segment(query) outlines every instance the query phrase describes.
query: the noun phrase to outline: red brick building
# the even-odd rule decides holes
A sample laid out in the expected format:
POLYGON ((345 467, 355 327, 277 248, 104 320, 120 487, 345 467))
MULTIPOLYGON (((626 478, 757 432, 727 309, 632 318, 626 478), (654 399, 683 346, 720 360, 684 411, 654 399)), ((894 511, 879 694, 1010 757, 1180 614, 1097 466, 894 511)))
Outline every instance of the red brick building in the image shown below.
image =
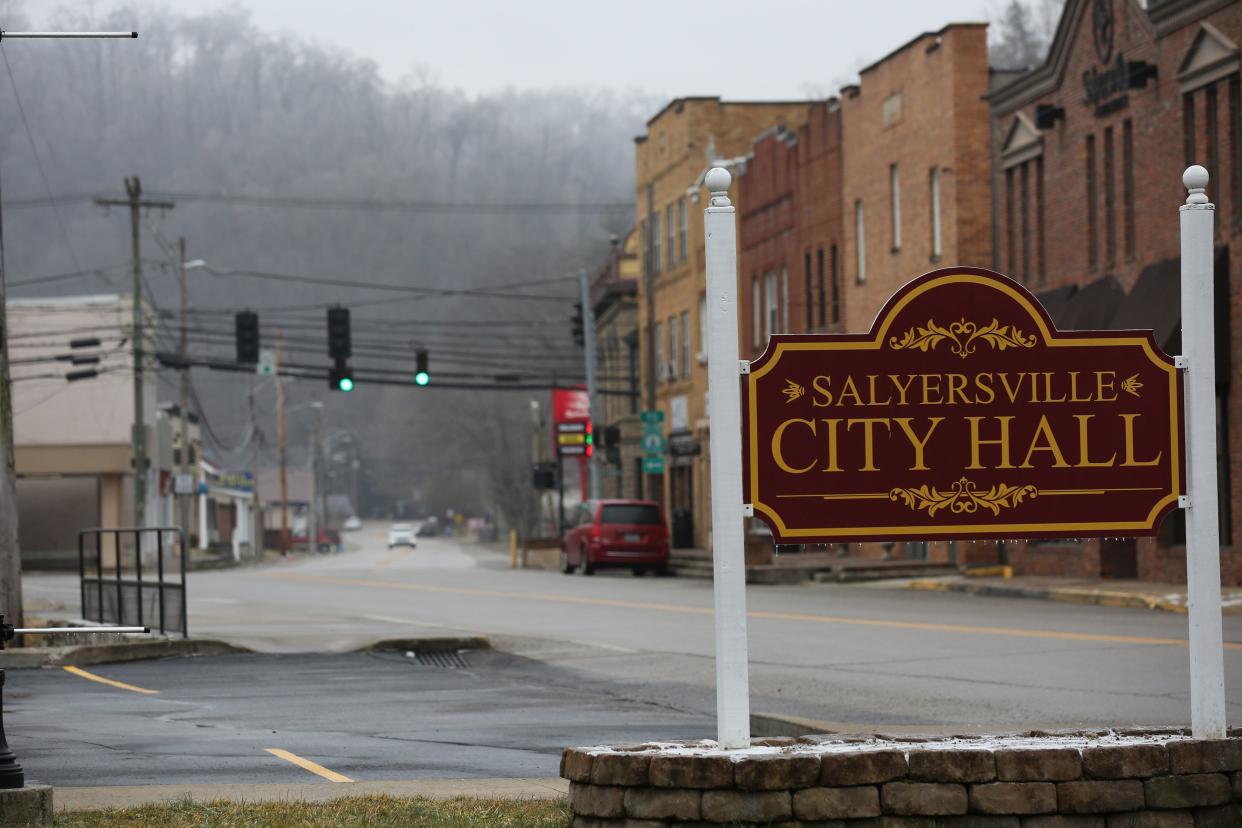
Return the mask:
MULTIPOLYGON (((1242 3, 1215 0, 1151 0, 1146 8, 1133 0, 1067 0, 1046 64, 989 93, 992 115, 995 266, 1041 295, 1059 327, 1153 328, 1167 353, 1180 351, 1178 207, 1186 198, 1180 175, 1188 164, 1202 163, 1213 177, 1207 193, 1216 205, 1217 398, 1223 582, 1242 584, 1242 385, 1237 376, 1242 360, 1242 110, 1238 44, 1242 42, 1242 3)), ((1185 581, 1183 517, 1175 512, 1163 525, 1160 538, 1078 544, 1009 544, 1002 553, 1020 572, 1185 581)))

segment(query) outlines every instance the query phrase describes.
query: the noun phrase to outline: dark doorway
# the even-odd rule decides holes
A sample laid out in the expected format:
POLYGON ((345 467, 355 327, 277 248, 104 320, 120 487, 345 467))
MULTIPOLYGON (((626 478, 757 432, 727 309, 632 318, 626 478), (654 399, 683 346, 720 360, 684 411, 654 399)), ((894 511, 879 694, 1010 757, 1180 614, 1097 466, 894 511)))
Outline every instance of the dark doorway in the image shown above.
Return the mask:
POLYGON ((673 548, 692 548, 694 544, 693 503, 693 469, 690 464, 672 466, 671 485, 671 516, 672 544, 673 548))
POLYGON ((1125 539, 1105 539, 1101 541, 1100 550, 1100 577, 1108 579, 1137 579, 1138 575, 1137 558, 1137 547, 1136 540, 1132 538, 1125 539))

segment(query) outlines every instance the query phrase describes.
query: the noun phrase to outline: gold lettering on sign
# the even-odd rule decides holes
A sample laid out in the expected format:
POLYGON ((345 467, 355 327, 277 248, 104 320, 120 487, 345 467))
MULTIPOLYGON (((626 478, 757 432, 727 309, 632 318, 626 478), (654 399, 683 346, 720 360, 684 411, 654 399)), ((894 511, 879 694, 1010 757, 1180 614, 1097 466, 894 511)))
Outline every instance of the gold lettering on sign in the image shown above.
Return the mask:
POLYGON ((1141 414, 1121 414, 1124 423, 1125 445, 1125 460, 1121 466, 1155 466, 1160 462, 1163 452, 1157 452, 1156 458, 1146 461, 1138 461, 1135 456, 1134 435, 1134 422, 1141 414))
POLYGON ((924 451, 929 440, 939 424, 944 421, 945 417, 930 417, 930 425, 920 440, 910 425, 912 418, 905 417, 893 419, 905 434, 914 450, 914 465, 910 466, 910 471, 925 471, 930 469, 924 464, 924 451))
POLYGON ((1074 466, 1078 468, 1112 467, 1116 459, 1116 451, 1107 461, 1094 461, 1090 460, 1088 422, 1096 415, 1086 414, 1074 415, 1079 423, 1079 462, 1074 466))
POLYGON ((1046 415, 1041 415, 1039 423, 1033 436, 1021 468, 1032 468, 1031 457, 1036 452, 1049 452, 1053 457, 1053 466, 1059 468, 1068 466, 1053 434, 1046 415), (1042 434, 1044 441, 1039 442, 1042 434))
POLYGON ((771 442, 771 449, 773 460, 782 471, 793 474, 801 474, 812 470, 816 463, 812 460, 810 464, 800 468, 791 467, 782 454, 781 441, 786 429, 793 424, 802 424, 810 428, 813 437, 816 433, 816 423, 812 420, 795 418, 784 421, 775 429, 771 442))
POLYGON ((980 462, 980 448, 985 445, 996 445, 1000 447, 1001 453, 1001 463, 994 468, 1003 469, 1010 469, 1014 468, 1010 461, 1010 443, 1009 424, 1015 417, 1011 415, 994 417, 1000 424, 1000 437, 995 439, 983 439, 980 435, 980 423, 986 418, 979 416, 971 416, 965 417, 970 424, 971 438, 971 463, 965 468, 970 469, 984 469, 980 462))
POLYGON ((878 424, 883 425, 887 431, 891 428, 889 418, 851 418, 846 421, 846 428, 848 432, 854 425, 859 424, 863 425, 864 443, 864 464, 860 471, 878 471, 874 463, 874 426, 878 424))

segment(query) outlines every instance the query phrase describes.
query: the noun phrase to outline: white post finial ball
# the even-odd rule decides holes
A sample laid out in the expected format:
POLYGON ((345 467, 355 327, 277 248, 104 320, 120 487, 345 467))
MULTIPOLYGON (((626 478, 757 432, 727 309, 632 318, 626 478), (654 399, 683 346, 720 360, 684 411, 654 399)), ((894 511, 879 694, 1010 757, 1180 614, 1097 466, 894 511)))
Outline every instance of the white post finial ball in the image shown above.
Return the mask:
POLYGON ((1209 182, 1209 173, 1203 166, 1197 165, 1192 165, 1186 169, 1183 175, 1183 183, 1188 190, 1200 189, 1201 190, 1206 189, 1209 182))
POLYGON ((722 193, 727 192, 731 184, 731 174, 725 169, 721 167, 714 167, 705 174, 704 183, 710 192, 715 193, 722 193))

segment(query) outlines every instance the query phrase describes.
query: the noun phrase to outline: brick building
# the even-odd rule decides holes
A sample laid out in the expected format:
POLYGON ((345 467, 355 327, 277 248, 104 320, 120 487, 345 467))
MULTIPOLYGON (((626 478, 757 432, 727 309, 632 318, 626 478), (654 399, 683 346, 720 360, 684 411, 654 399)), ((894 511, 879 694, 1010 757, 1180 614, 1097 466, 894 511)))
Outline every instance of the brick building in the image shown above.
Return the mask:
POLYGON ((602 435, 615 428, 620 443, 603 448, 601 489, 604 497, 637 498, 643 495, 642 477, 641 426, 639 419, 639 375, 640 353, 636 294, 641 274, 641 243, 637 229, 632 229, 622 238, 614 240, 613 249, 592 282, 590 295, 595 318, 596 358, 600 390, 597 431, 602 435))
POLYGON ((643 492, 663 502, 672 519, 674 546, 710 547, 710 508, 705 321, 705 270, 702 213, 706 195, 701 178, 713 164, 747 156, 756 136, 779 123, 795 130, 807 120, 807 102, 728 102, 712 96, 674 99, 647 123, 647 132, 636 139, 637 221, 643 243, 643 277, 639 283, 638 302, 643 370, 643 408, 663 411, 668 447, 665 474, 649 476, 643 492))
POLYGON ((841 270, 846 276, 845 331, 867 331, 885 300, 909 279, 945 264, 988 266, 992 260, 990 166, 988 108, 983 98, 989 86, 986 23, 951 24, 936 32, 924 33, 860 72, 860 84, 842 89, 841 112, 844 167, 840 199, 843 213, 841 270))
MULTIPOLYGON (((1242 42, 1242 4, 1209 0, 1152 0, 1146 8, 1132 0, 1067 0, 1046 64, 991 92, 995 247, 992 266, 1020 280, 1041 296, 1059 327, 1152 328, 1167 353, 1180 351, 1178 206, 1186 198, 1180 175, 1189 163, 1203 164, 1213 176, 1207 193, 1216 205, 1216 295, 1218 419, 1223 581, 1242 584, 1242 552, 1237 545, 1242 509, 1242 390, 1237 374, 1242 358, 1242 110, 1238 44, 1242 42)), ((1163 523, 1160 538, 1071 544, 1008 544, 1003 554, 1020 572, 1125 577, 1167 581, 1185 581, 1183 518, 1177 511, 1163 523)))

